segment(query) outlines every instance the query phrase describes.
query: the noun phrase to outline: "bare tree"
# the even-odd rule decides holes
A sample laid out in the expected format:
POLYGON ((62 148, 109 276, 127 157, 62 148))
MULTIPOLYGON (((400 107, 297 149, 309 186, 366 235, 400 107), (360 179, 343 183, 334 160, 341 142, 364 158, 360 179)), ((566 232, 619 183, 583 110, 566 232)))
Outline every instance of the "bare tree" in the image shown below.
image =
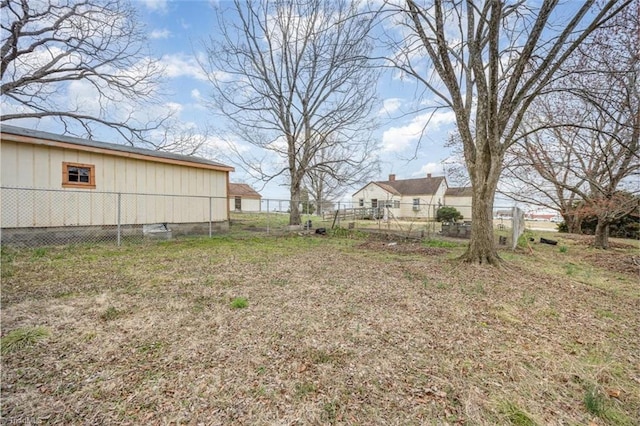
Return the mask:
POLYGON ((528 114, 525 137, 515 145, 512 154, 515 163, 506 169, 511 181, 521 182, 512 193, 512 197, 522 199, 527 196, 532 201, 556 206, 564 218, 571 232, 580 232, 581 219, 588 215, 597 217, 595 247, 608 249, 608 230, 611 223, 637 208, 637 201, 633 196, 640 188, 627 185, 637 181, 640 169, 640 52, 638 47, 640 30, 640 1, 636 0, 632 5, 620 13, 606 26, 595 31, 567 62, 567 75, 553 84, 551 93, 537 98, 528 114), (522 191, 522 186, 534 189, 529 193, 522 191))
POLYGON ((312 169, 337 170, 335 165, 346 162, 350 170, 357 170, 371 160, 371 113, 374 105, 377 71, 367 63, 372 46, 368 38, 371 20, 357 13, 357 4, 347 0, 328 1, 320 0, 246 1, 236 0, 233 9, 220 14, 219 23, 223 39, 211 39, 208 48, 208 61, 203 66, 208 74, 214 90, 213 107, 228 123, 228 133, 261 149, 266 158, 253 158, 246 152, 239 153, 239 159, 247 169, 267 181, 283 176, 288 180, 291 201, 290 224, 300 224, 300 193, 304 179, 312 169), (331 163, 318 160, 322 150, 331 150, 331 163), (233 19, 228 18, 227 13, 234 14, 233 19), (275 156, 277 161, 269 162, 275 156))
POLYGON ((515 143, 523 117, 531 104, 550 82, 561 66, 590 33, 628 5, 630 1, 605 0, 600 9, 594 10, 595 0, 582 2, 570 16, 562 16, 557 0, 544 0, 537 5, 521 2, 508 2, 499 0, 465 1, 434 0, 421 4, 413 0, 407 0, 404 7, 387 7, 397 13, 391 14, 405 30, 403 38, 392 46, 396 54, 391 60, 393 66, 406 75, 415 79, 430 93, 434 94, 440 102, 436 107, 447 107, 453 110, 463 146, 465 161, 473 189, 471 240, 462 260, 477 263, 499 264, 500 259, 495 248, 492 221, 493 204, 506 150, 515 143))
MULTIPOLYGON (((169 123, 171 113, 156 107, 158 81, 163 71, 157 62, 149 58, 144 51, 145 37, 134 10, 125 0, 57 0, 53 1, 1 0, 2 34, 0 73, 2 81, 1 90, 3 105, 2 121, 51 117, 60 123, 66 133, 92 137, 97 129, 111 128, 132 145, 144 140, 147 133, 169 123), (74 85, 80 87, 85 99, 76 99, 69 90, 74 85), (148 108, 154 111, 148 115, 142 114, 148 108)), ((159 146, 167 145, 160 141, 159 146)))
POLYGON ((317 155, 313 158, 303 183, 308 190, 316 205, 316 214, 321 215, 325 206, 331 205, 350 189, 357 185, 369 180, 379 172, 379 164, 377 159, 374 155, 374 146, 369 143, 370 139, 355 142, 355 144, 344 141, 328 140, 325 145, 318 150, 317 155), (362 147, 356 146, 358 142, 365 143, 362 147), (358 156, 354 158, 354 154, 358 156))

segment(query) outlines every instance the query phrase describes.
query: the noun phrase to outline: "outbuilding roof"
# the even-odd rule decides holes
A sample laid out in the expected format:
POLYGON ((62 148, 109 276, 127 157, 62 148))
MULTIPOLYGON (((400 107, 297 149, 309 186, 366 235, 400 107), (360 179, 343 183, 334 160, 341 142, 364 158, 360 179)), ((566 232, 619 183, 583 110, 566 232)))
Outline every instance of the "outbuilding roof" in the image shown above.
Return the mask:
POLYGON ((3 124, 0 129, 2 139, 17 142, 52 146, 82 151, 86 151, 159 162, 170 163, 188 166, 226 171, 234 171, 233 167, 199 157, 147 149, 131 146, 91 140, 13 126, 3 124))
POLYGON ((256 191, 247 184, 239 183, 229 183, 229 197, 234 197, 238 196, 248 198, 261 198, 262 196, 256 191))

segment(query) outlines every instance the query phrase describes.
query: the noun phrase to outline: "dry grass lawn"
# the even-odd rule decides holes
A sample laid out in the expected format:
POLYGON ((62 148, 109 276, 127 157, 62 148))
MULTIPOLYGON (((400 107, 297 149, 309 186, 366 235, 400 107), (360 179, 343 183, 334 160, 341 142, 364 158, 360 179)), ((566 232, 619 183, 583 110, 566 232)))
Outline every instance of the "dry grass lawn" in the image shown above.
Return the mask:
POLYGON ((583 239, 561 239, 558 247, 531 243, 531 249, 502 253, 506 267, 500 269, 461 265, 452 259, 463 250, 458 244, 434 243, 423 244, 310 235, 289 237, 188 239, 128 246, 85 246, 23 250, 3 249, 2 280, 2 424, 110 424, 277 425, 338 424, 387 425, 459 424, 570 425, 634 425, 640 419, 640 291, 637 246, 618 245, 608 252, 592 250, 583 239))

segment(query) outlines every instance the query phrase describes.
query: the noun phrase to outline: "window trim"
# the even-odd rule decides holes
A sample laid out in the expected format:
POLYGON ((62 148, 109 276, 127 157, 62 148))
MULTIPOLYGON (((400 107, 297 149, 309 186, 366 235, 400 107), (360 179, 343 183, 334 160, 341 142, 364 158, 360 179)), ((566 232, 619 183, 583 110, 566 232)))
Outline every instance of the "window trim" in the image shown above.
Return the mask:
POLYGON ((91 164, 76 163, 70 162, 62 162, 62 188, 77 188, 94 189, 96 188, 95 177, 95 165, 91 164), (73 167, 89 169, 89 182, 77 182, 69 181, 69 167, 73 167))

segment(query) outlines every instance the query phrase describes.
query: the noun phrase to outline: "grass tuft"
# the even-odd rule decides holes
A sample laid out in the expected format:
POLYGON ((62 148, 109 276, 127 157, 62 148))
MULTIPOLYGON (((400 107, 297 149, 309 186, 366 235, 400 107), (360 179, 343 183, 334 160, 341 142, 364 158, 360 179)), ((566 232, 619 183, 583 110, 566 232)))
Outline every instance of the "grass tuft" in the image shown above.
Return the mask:
POLYGON ((100 315, 100 318, 104 321, 109 321, 114 320, 121 316, 123 312, 112 306, 108 308, 100 315))
POLYGON ((509 423, 510 424, 516 426, 536 426, 537 424, 527 412, 520 408, 512 402, 508 401, 503 403, 500 410, 505 416, 509 423))
POLYGON ((604 395, 596 389, 592 387, 587 390, 585 394, 583 402, 588 412, 599 417, 603 417, 605 413, 606 409, 606 405, 604 395))
POLYGON ((248 305, 248 300, 244 297, 235 297, 231 302, 231 308, 235 309, 239 309, 246 308, 248 305))
POLYGON ((3 355, 17 351, 32 346, 45 337, 49 335, 48 330, 43 327, 34 327, 32 328, 19 328, 10 332, 5 336, 0 339, 0 351, 3 355))

